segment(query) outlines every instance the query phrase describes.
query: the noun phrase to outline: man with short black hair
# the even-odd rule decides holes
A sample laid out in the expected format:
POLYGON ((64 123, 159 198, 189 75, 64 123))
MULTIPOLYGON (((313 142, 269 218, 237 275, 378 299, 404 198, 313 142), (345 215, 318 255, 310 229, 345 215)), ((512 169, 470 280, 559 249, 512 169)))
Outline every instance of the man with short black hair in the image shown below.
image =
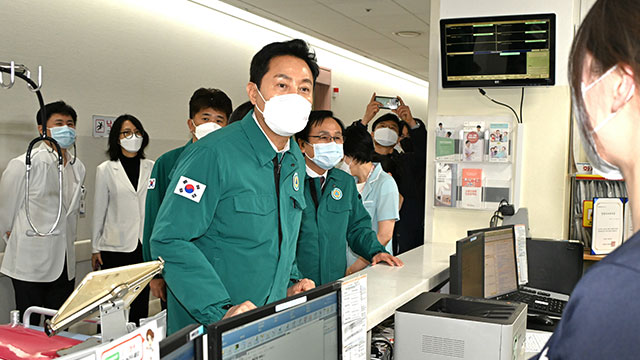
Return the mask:
POLYGON ((319 71, 315 56, 302 39, 268 44, 252 58, 247 94, 254 107, 241 121, 214 133, 190 146, 183 154, 173 173, 171 184, 158 214, 151 238, 152 257, 162 257, 165 261, 164 276, 172 293, 183 307, 184 313, 168 313, 168 333, 174 332, 191 323, 208 324, 315 287, 313 281, 301 278, 294 264, 296 244, 303 210, 307 205, 304 199, 305 162, 299 149, 290 137, 306 126, 313 98, 313 87, 319 71))
MULTIPOLYGON (((48 232, 56 220, 59 206, 58 177, 58 156, 55 146, 48 141, 43 141, 31 154, 30 192, 29 203, 25 203, 25 162, 26 154, 22 154, 9 162, 0 180, 0 233, 6 245, 3 261, 0 271, 11 279, 14 288, 16 307, 22 314, 29 306, 40 306, 57 310, 73 291, 75 282, 75 244, 81 194, 86 171, 82 162, 70 154, 68 149, 75 145, 77 115, 74 109, 62 101, 58 101, 45 105, 45 114, 47 135, 53 138, 60 147, 63 160, 62 193, 62 210, 58 224, 54 232, 47 236, 34 235, 27 216, 26 208, 29 207, 29 217, 40 232, 48 232)), ((39 132, 42 133, 42 110, 38 110, 36 117, 39 132)), ((32 315, 30 324, 38 324, 40 315, 32 315)))
MULTIPOLYGON (((149 181, 145 206, 145 218, 143 236, 143 257, 145 261, 152 261, 149 241, 158 212, 170 181, 169 176, 179 157, 189 145, 210 133, 226 126, 232 110, 232 101, 222 90, 210 88, 199 88, 192 95, 189 102, 189 116, 187 123, 192 138, 183 146, 172 150, 160 156, 155 163, 149 181)), ((167 307, 166 285, 161 275, 150 281, 150 289, 152 294, 161 299, 163 308, 167 307)), ((174 297, 169 297, 175 305, 179 306, 174 297)))

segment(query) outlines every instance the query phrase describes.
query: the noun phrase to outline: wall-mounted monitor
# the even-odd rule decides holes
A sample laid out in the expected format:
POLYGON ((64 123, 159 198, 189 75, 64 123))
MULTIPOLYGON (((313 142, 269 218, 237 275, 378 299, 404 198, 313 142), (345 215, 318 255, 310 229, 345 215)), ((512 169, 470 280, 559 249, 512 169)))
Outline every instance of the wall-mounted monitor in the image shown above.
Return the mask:
POLYGON ((442 82, 443 88, 507 86, 547 86, 555 84, 555 14, 533 14, 529 15, 500 16, 448 19, 440 19, 440 26, 442 82))

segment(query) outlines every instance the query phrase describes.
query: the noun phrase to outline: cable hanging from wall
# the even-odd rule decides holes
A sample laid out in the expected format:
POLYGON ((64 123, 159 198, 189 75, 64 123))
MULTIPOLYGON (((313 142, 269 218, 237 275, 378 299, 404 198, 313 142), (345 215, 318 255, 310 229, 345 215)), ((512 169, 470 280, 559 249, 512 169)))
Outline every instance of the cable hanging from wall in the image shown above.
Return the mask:
POLYGON ((520 115, 518 117, 518 115, 514 109, 509 105, 498 101, 492 98, 488 95, 487 94, 485 90, 481 88, 478 88, 478 90, 482 96, 486 97, 488 99, 494 103, 498 105, 506 107, 512 111, 518 123, 522 123, 523 116, 522 113, 524 98, 524 94, 525 90, 522 86, 521 91, 520 107, 519 111, 520 115))

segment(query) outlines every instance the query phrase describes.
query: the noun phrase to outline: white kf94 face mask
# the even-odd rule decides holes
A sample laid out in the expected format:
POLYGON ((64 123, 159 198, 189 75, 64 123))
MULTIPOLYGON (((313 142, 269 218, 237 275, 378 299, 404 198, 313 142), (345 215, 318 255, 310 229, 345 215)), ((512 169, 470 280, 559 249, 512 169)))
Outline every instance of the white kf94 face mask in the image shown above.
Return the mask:
POLYGON ((258 93, 265 103, 264 110, 260 110, 258 106, 255 107, 263 116, 268 127, 275 133, 281 136, 289 137, 304 129, 307 123, 311 108, 311 103, 303 97, 297 94, 288 94, 275 96, 266 101, 258 89, 258 93))
POLYGON ((143 137, 139 137, 135 134, 132 138, 128 139, 126 138, 120 139, 120 145, 126 150, 133 153, 138 152, 141 147, 143 141, 143 137))
POLYGON ((379 128, 374 131, 374 139, 379 145, 386 146, 392 146, 396 144, 398 140, 398 134, 391 129, 387 128, 379 128))
POLYGON ((198 140, 213 132, 218 130, 222 128, 223 127, 214 122, 206 122, 202 124, 196 126, 194 121, 195 128, 195 132, 194 134, 198 140))

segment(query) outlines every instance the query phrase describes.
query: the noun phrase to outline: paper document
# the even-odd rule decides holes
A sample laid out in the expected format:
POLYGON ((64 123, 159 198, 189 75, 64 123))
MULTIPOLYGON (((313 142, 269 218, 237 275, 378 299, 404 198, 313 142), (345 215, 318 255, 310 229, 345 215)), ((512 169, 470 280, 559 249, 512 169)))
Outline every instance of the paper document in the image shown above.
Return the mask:
POLYGON ((342 310, 342 359, 347 360, 366 360, 367 348, 367 279, 366 274, 343 282, 342 285, 342 300, 341 304, 342 310))
POLYGON ((526 342, 525 340, 526 353, 537 353, 541 352, 544 346, 547 342, 553 333, 551 332, 547 332, 531 330, 527 330, 526 333, 526 342))
POLYGON ((516 249, 517 260, 518 276, 519 277, 518 281, 519 285, 524 285, 528 283, 528 264, 526 246, 526 229, 525 225, 515 225, 514 228, 515 233, 516 249))

